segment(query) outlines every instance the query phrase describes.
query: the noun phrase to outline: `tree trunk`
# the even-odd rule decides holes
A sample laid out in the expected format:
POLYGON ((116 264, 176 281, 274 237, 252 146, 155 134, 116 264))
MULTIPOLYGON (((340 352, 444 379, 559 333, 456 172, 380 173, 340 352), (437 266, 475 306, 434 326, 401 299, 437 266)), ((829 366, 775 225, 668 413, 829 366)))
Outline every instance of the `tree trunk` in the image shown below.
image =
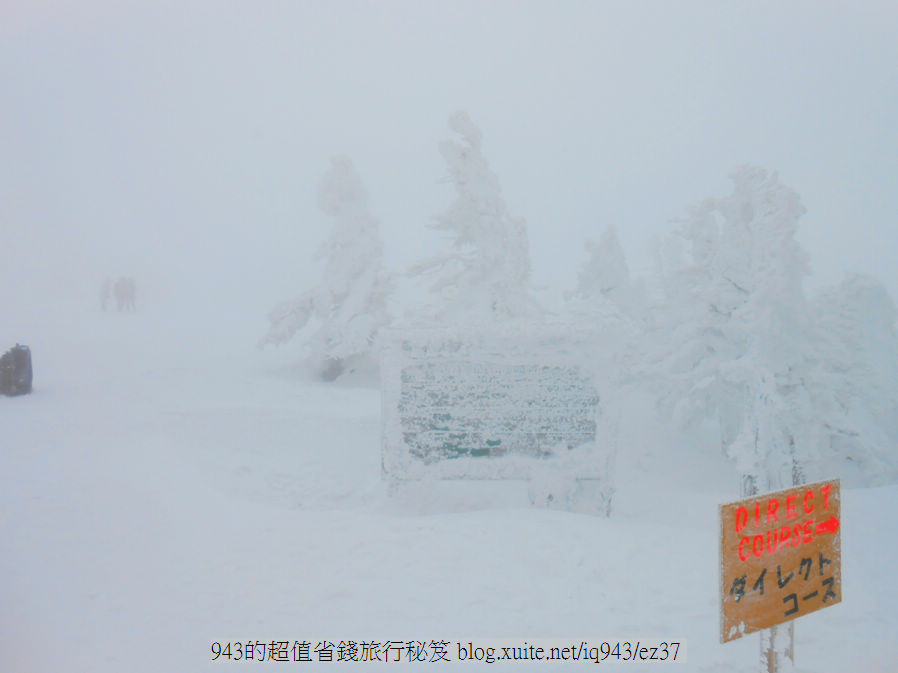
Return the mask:
MULTIPOLYGON (((795 669, 795 622, 787 622, 761 631, 760 672, 765 673, 792 673, 795 669)), ((768 464, 766 468, 759 468, 759 472, 767 471, 767 474, 742 474, 742 498, 749 498, 760 493, 762 488, 766 491, 774 491, 783 487, 781 475, 773 473, 773 468, 768 464)), ((797 486, 804 473, 794 456, 794 443, 790 441, 789 453, 792 469, 791 480, 793 486, 797 486)), ((760 440, 756 425, 755 438, 755 456, 764 455, 758 444, 760 440)), ((763 465, 766 461, 758 461, 763 465)))
MULTIPOLYGON (((760 666, 759 670, 763 673, 792 673, 794 669, 794 620, 761 631, 760 638, 760 666)), ((764 476, 746 474, 742 476, 742 498, 749 498, 761 492, 760 485, 763 484, 765 491, 775 490, 782 487, 777 476, 768 474, 764 476)), ((792 462, 792 477, 793 485, 797 485, 803 471, 793 457, 792 462)))

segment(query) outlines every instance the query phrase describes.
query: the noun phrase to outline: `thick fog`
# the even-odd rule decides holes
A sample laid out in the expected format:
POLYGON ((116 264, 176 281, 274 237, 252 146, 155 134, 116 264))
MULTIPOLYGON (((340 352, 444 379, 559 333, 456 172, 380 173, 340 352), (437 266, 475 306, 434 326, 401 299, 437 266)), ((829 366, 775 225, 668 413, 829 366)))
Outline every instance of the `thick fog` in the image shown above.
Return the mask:
POLYGON ((445 244, 427 226, 452 198, 437 144, 449 135, 446 119, 459 108, 484 131, 484 153, 498 177, 510 212, 527 220, 535 283, 571 287, 585 255, 582 241, 614 223, 636 274, 651 264, 651 242, 694 203, 729 191, 728 173, 747 161, 774 171, 800 195, 807 210, 798 236, 811 258, 810 286, 839 281, 846 270, 876 274, 897 297, 895 214, 898 210, 898 13, 892 3, 356 2, 131 2, 51 0, 0 5, 0 306, 97 308, 97 291, 104 276, 135 275, 143 305, 162 311, 185 306, 205 322, 240 324, 248 335, 264 333, 267 308, 314 282, 321 270, 313 256, 329 225, 316 203, 316 185, 335 154, 351 157, 369 193, 371 213, 380 220, 387 268, 400 272, 445 244))
POLYGON ((895 670, 898 590, 893 515, 898 497, 898 358, 894 302, 898 297, 898 4, 890 2, 684 2, 473 0, 0 0, 0 578, 0 668, 5 671, 219 671, 236 647, 299 654, 312 643, 407 643, 459 638, 593 638, 688 643, 689 670, 755 673, 760 650, 773 662, 796 655, 800 671, 895 670), (720 607, 759 599, 784 619, 801 619, 794 637, 753 637, 751 618, 722 631, 720 607), (726 569, 723 503, 754 496, 756 520, 728 552, 751 549, 753 564, 726 569), (807 483, 800 523, 790 495, 768 498, 766 530, 760 520, 762 492, 807 483), (798 533, 831 536, 812 576, 798 533), (815 479, 829 488, 845 510, 807 509, 815 479), (845 602, 841 595, 841 529, 844 510, 845 602), (676 226, 688 255, 667 239, 676 226))

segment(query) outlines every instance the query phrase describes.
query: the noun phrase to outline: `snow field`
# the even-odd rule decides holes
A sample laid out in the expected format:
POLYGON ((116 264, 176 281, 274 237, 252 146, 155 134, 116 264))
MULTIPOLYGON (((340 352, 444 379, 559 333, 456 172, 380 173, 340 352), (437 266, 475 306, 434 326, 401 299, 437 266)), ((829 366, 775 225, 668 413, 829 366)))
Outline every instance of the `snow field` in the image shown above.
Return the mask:
MULTIPOLYGON (((260 665, 210 662, 210 645, 215 640, 418 639, 569 638, 574 642, 615 638, 685 638, 689 661, 677 670, 755 672, 757 637, 721 646, 718 640, 717 504, 738 498, 732 467, 702 458, 696 446, 677 446, 661 432, 638 399, 625 410, 615 506, 611 519, 528 506, 524 482, 414 483, 391 495, 380 474, 379 390, 370 386, 311 382, 287 368, 289 353, 240 350, 225 341, 204 350, 148 313, 125 316, 93 314, 31 344, 35 354, 35 394, 0 400, 2 483, 0 491, 0 641, 7 671, 211 671, 260 665)), ((796 647, 800 671, 895 671, 898 587, 893 576, 895 486, 843 491, 844 603, 796 622, 796 647)), ((521 670, 510 666, 465 663, 458 670, 521 670)))

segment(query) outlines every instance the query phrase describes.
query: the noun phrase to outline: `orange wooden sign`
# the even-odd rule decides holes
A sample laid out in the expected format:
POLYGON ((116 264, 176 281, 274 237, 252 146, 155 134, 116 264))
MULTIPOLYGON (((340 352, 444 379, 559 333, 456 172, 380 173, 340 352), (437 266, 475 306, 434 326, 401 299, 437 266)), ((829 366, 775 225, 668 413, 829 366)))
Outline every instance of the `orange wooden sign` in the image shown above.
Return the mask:
POLYGON ((721 544, 721 641, 726 642, 841 602, 840 480, 836 479, 756 496, 720 506, 721 544))

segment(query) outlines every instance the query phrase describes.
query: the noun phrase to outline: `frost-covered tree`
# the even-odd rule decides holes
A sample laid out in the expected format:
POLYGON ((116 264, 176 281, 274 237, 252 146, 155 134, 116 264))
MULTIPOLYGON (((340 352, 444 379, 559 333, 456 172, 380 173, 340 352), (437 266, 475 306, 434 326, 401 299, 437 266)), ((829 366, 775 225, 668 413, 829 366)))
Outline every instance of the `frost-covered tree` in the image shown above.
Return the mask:
POLYGON ((597 351, 587 356, 593 363, 599 355, 604 362, 615 364, 607 373, 618 387, 631 380, 633 364, 642 353, 642 337, 645 331, 641 286, 631 282, 628 265, 614 226, 610 224, 602 233, 598 242, 587 240, 585 246, 588 256, 579 271, 577 288, 572 292, 566 294, 565 310, 568 318, 575 325, 600 335, 595 345, 597 351))
POLYGON ((574 296, 584 299, 592 299, 598 297, 605 297, 614 300, 626 297, 630 289, 630 272, 624 253, 619 241, 616 228, 610 224, 603 232, 598 242, 589 239, 584 243, 589 256, 578 275, 578 284, 574 296))
POLYGON ((589 239, 584 243, 588 256, 579 270, 577 288, 572 292, 567 294, 568 308, 576 314, 594 314, 597 310, 603 313, 618 312, 633 324, 633 328, 645 322, 645 290, 641 279, 634 281, 631 277, 625 255, 618 238, 616 227, 609 224, 602 233, 598 242, 589 239))
POLYGON ((458 138, 442 142, 439 147, 449 172, 449 181, 455 187, 456 197, 446 212, 438 216, 432 226, 435 230, 448 232, 452 238, 451 250, 419 263, 411 271, 411 275, 432 275, 436 277, 430 289, 438 298, 438 304, 433 317, 440 319, 463 318, 471 320, 492 320, 533 315, 537 310, 529 289, 530 266, 529 249, 524 219, 512 217, 507 210, 498 181, 481 152, 481 132, 464 112, 456 112, 448 119, 450 128, 458 138))
POLYGON ((893 448, 898 438, 898 340, 895 329, 896 309, 884 287, 876 280, 854 275, 809 302, 802 285, 808 262, 794 237, 803 211, 796 194, 761 169, 745 167, 733 174, 734 192, 728 197, 708 200, 692 210, 674 234, 679 243, 666 245, 662 264, 664 297, 655 314, 655 333, 646 374, 652 374, 662 393, 663 407, 687 428, 712 420, 719 426, 722 449, 734 460, 747 479, 747 489, 773 488, 838 474, 851 483, 872 484, 898 478, 898 459, 893 448))
POLYGON ((332 231, 315 257, 325 260, 322 278, 318 285, 295 299, 275 306, 269 314, 270 329, 259 345, 284 343, 310 323, 315 323, 315 329, 310 329, 307 342, 310 360, 324 378, 331 379, 338 377, 348 361, 368 355, 377 330, 390 322, 385 302, 391 285, 382 268, 383 250, 376 219, 369 214, 367 193, 350 160, 344 156, 332 159, 332 164, 319 184, 318 195, 319 208, 332 219, 332 231))
POLYGON ((898 454, 894 448, 898 443, 898 335, 894 324, 898 312, 886 289, 878 280, 852 273, 840 285, 820 292, 812 303, 814 319, 818 327, 823 348, 820 366, 820 390, 815 401, 828 417, 822 439, 827 452, 823 459, 823 469, 845 473, 849 482, 876 484, 898 479, 898 454))
POLYGON ((677 271, 666 270, 664 307, 659 315, 657 347, 666 401, 673 403, 680 421, 695 422, 712 419, 719 423, 722 446, 746 477, 747 489, 774 488, 803 479, 801 467, 816 456, 820 423, 812 404, 811 382, 815 366, 808 312, 802 281, 808 269, 806 257, 795 239, 799 219, 805 211, 796 194, 778 180, 777 175, 747 165, 733 173, 734 192, 725 198, 709 199, 691 211, 675 233, 685 242, 685 261, 677 271))

